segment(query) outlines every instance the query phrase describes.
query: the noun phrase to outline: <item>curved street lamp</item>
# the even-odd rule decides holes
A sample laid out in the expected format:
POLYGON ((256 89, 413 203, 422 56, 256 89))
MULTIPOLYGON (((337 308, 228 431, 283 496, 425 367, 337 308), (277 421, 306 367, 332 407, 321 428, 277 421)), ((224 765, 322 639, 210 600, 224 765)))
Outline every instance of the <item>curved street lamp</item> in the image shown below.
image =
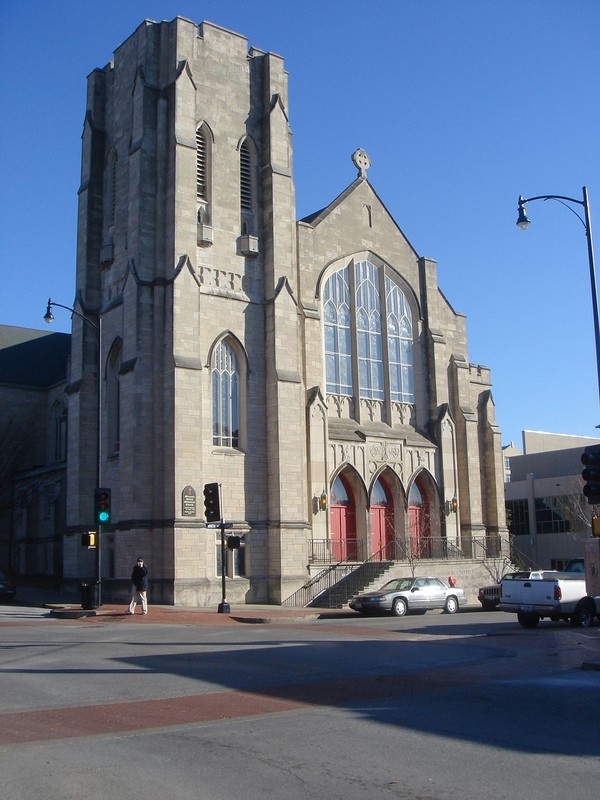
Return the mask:
POLYGON ((527 198, 519 195, 518 204, 518 216, 517 225, 521 230, 526 230, 530 224, 525 208, 525 204, 538 200, 556 200, 569 209, 580 221, 584 228, 587 240, 589 266, 592 302, 594 325, 597 369, 598 387, 600 397, 600 326, 598 310, 598 303, 592 234, 591 221, 587 189, 584 185, 582 190, 583 194, 582 200, 559 195, 544 195, 527 198), (570 204, 575 204, 583 206, 584 212, 583 218, 570 204))
MULTIPOLYGON (((84 314, 71 307, 53 301, 49 298, 46 312, 43 318, 48 325, 54 321, 52 307, 63 308, 79 318, 90 326, 95 332, 97 340, 97 448, 96 475, 96 488, 101 487, 102 469, 101 446, 102 394, 101 389, 102 355, 102 317, 98 313, 97 322, 95 322, 84 314)), ((96 543, 95 566, 98 606, 102 605, 102 557, 101 553, 102 535, 102 525, 98 522, 96 526, 96 543)))

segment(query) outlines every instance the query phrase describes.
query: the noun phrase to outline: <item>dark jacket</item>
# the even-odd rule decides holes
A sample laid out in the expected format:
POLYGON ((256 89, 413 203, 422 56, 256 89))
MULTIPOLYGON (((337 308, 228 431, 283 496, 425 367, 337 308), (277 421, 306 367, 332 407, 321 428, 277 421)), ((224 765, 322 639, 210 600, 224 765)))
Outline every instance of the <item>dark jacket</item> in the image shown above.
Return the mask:
POLYGON ((133 569, 131 576, 131 580, 137 591, 146 591, 148 588, 148 568, 145 566, 140 566, 136 564, 133 569))

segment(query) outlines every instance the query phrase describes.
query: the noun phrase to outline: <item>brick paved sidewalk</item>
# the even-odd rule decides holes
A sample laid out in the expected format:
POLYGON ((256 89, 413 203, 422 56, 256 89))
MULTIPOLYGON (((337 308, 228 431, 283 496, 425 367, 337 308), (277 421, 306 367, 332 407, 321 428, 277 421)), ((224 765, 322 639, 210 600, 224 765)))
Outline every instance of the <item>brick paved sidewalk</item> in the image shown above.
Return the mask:
POLYGON ((277 606, 232 606, 229 613, 219 613, 216 608, 188 608, 184 607, 149 605, 147 615, 142 615, 141 610, 132 615, 127 614, 127 606, 115 605, 105 605, 93 610, 85 610, 78 605, 45 604, 53 617, 60 619, 81 619, 101 621, 117 621, 127 624, 147 624, 152 623, 198 625, 212 625, 216 626, 242 623, 267 624, 281 622, 304 621, 312 619, 358 618, 357 613, 343 609, 324 610, 307 608, 292 608, 277 606))

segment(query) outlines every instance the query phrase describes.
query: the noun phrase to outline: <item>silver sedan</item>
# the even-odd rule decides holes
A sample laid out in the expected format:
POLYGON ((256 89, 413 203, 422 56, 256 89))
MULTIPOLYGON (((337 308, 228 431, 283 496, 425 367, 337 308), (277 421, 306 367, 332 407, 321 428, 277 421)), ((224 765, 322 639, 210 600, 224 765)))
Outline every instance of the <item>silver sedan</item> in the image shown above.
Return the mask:
POLYGON ((447 613, 452 614, 458 611, 460 605, 466 604, 466 598, 463 590, 454 586, 449 586, 437 577, 413 577, 393 579, 388 582, 377 591, 361 594, 352 598, 349 603, 350 608, 362 613, 385 612, 390 612, 397 616, 403 616, 412 611, 423 613, 431 609, 441 609, 447 613))

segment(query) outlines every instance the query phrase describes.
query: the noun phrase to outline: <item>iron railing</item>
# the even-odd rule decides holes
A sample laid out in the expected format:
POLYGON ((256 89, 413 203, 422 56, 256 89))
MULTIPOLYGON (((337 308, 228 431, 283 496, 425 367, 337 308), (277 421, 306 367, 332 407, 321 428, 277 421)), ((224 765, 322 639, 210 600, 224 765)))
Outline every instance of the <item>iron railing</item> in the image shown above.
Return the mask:
POLYGON ((281 604, 285 606, 296 606, 318 605, 328 607, 340 607, 351 597, 388 569, 395 562, 406 562, 413 565, 424 559, 447 560, 505 558, 508 553, 513 557, 514 551, 510 542, 497 537, 490 537, 486 540, 474 539, 467 542, 464 549, 458 547, 444 537, 423 537, 419 540, 395 539, 365 560, 359 556, 366 550, 365 543, 354 540, 339 541, 319 540, 309 540, 309 563, 329 564, 281 604), (378 572, 376 564, 381 565, 378 572))
POLYGON ((390 541, 375 554, 367 558, 365 542, 354 540, 309 540, 309 548, 308 557, 309 563, 318 564, 349 562, 363 562, 367 560, 394 561, 416 561, 424 559, 463 559, 468 557, 461 549, 444 537, 422 537, 421 539, 410 540, 399 538, 390 541))
POLYGON ((343 564, 337 563, 331 565, 314 576, 306 582, 303 586, 282 602, 282 606, 307 606, 317 597, 321 594, 328 591, 337 583, 356 568, 356 564, 343 564))

